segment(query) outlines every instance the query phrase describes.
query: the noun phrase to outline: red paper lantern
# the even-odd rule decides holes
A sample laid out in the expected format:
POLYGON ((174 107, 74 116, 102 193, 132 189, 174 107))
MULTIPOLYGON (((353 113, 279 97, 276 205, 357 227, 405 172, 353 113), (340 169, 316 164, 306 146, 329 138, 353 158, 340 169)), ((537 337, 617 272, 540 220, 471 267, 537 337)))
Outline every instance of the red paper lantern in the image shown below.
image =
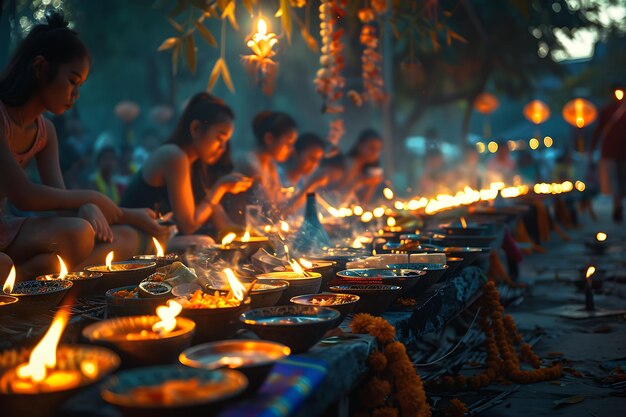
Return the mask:
POLYGON ((570 124, 578 128, 582 128, 595 120, 597 116, 597 111, 595 106, 588 100, 580 98, 576 98, 568 102, 564 107, 562 113, 564 119, 570 124))
POLYGON ((477 96, 474 102, 474 108, 480 113, 484 115, 488 115, 497 109, 499 105, 498 99, 494 95, 484 92, 477 96))
POLYGON ((550 110, 548 106, 543 102, 539 100, 533 100, 524 107, 523 112, 524 116, 530 121, 534 124, 538 125, 545 122, 550 116, 550 110))

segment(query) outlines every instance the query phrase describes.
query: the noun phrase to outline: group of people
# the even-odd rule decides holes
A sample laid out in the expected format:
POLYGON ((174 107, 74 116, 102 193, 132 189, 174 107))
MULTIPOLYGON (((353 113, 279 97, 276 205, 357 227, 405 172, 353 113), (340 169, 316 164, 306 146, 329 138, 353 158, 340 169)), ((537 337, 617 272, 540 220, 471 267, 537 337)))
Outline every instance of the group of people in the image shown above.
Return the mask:
MULTIPOLYGON (((222 100, 207 93, 196 94, 188 103, 168 139, 150 153, 119 196, 107 191, 108 175, 100 177, 97 189, 68 189, 63 179, 59 155, 59 144, 54 125, 42 115, 47 111, 58 116, 72 108, 88 75, 91 65, 88 49, 60 14, 50 10, 46 15, 47 23, 35 26, 19 46, 0 78, 0 276, 4 276, 13 262, 17 266, 19 278, 25 279, 57 269, 58 254, 74 269, 101 262, 109 251, 114 250, 116 259, 127 259, 136 254, 147 253, 152 236, 167 242, 168 250, 181 251, 190 245, 209 241, 207 230, 214 238, 243 224, 243 207, 249 204, 260 204, 269 220, 294 213, 302 206, 307 193, 322 190, 342 201, 353 195, 365 202, 372 198, 383 179, 379 161, 382 145, 380 135, 370 129, 362 133, 349 153, 328 155, 330 148, 322 138, 312 133, 299 134, 297 124, 291 116, 282 112, 262 111, 253 118, 252 129, 256 144, 254 150, 239 161, 233 161, 230 140, 235 127, 235 113, 222 100), (36 164, 37 182, 27 175, 26 168, 33 160, 36 164), (170 224, 175 224, 178 233, 173 238, 170 224)), ((115 160, 115 154, 100 153, 99 158, 115 160)))

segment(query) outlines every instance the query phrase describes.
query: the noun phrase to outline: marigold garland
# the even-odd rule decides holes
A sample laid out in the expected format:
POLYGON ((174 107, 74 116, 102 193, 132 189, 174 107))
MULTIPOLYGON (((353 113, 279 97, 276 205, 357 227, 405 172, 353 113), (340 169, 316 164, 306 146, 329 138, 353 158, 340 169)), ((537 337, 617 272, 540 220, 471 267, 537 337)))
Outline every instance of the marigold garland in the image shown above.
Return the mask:
POLYGON ((431 417, 431 410, 427 400, 422 381, 407 354, 404 344, 395 340, 395 328, 383 318, 362 313, 354 316, 351 326, 353 333, 367 333, 375 337, 380 344, 381 350, 376 350, 369 356, 368 361, 374 374, 365 384, 359 396, 362 404, 372 412, 358 412, 358 416, 365 415, 376 417, 431 417))
POLYGON ((483 373, 468 377, 461 375, 443 377, 432 383, 433 388, 449 390, 475 390, 488 385, 496 379, 505 381, 525 384, 559 378, 562 374, 562 367, 560 363, 541 369, 541 360, 527 343, 522 343, 522 338, 513 319, 510 315, 503 316, 503 308, 500 302, 499 293, 494 283, 490 281, 485 286, 481 301, 480 325, 486 337, 485 345, 487 352, 487 368, 483 373), (521 370, 521 361, 528 362, 535 370, 521 370), (518 352, 515 351, 518 345, 518 352))
POLYGON ((462 401, 457 398, 453 398, 450 402, 450 406, 443 411, 443 417, 463 417, 468 411, 467 407, 462 401))

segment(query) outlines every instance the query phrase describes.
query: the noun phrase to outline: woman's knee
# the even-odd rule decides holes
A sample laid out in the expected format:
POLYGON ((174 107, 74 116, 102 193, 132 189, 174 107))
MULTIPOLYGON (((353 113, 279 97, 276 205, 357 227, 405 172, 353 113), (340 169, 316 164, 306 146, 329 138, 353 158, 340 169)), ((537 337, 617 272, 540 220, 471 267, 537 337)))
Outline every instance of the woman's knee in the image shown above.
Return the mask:
POLYGON ((114 237, 113 239, 112 248, 117 254, 115 258, 120 260, 124 259, 128 259, 137 254, 136 251, 138 247, 140 238, 139 231, 128 225, 114 225, 112 229, 114 237))
POLYGON ((13 265, 13 263, 10 257, 4 253, 0 252, 0 283, 3 283, 5 279, 8 275, 13 265))
POLYGON ((63 241, 60 243, 63 248, 63 252, 67 253, 73 261, 73 263, 77 263, 81 262, 92 252, 95 241, 95 233, 92 227, 86 220, 78 218, 68 218, 63 220, 60 226, 60 234, 59 238, 63 241))

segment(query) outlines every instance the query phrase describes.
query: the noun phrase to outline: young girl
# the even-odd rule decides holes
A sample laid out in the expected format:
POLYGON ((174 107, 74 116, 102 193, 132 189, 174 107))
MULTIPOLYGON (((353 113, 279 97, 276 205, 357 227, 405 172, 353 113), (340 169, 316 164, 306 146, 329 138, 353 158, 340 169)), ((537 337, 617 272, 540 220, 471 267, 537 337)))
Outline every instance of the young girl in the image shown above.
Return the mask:
POLYGON ((277 164, 285 162, 289 158, 298 135, 296 122, 287 114, 281 112, 263 111, 254 116, 252 125, 257 144, 256 149, 247 156, 238 166, 239 171, 255 179, 252 192, 243 197, 246 203, 259 204, 265 205, 265 213, 275 212, 285 200, 282 190, 277 164))
POLYGON ((190 101, 169 140, 150 154, 142 168, 133 178, 123 196, 121 206, 126 207, 151 207, 158 206, 158 210, 164 212, 170 210, 181 234, 168 242, 168 251, 183 251, 190 245, 197 244, 212 243, 211 239, 205 236, 190 236, 206 223, 214 214, 224 216, 219 203, 226 193, 236 194, 247 190, 252 183, 251 179, 237 173, 228 174, 219 178, 197 203, 194 198, 193 181, 193 166, 196 161, 209 166, 219 162, 223 156, 234 129, 234 113, 223 101, 206 93, 196 94, 190 101))
POLYGON ((134 229, 126 226, 109 227, 115 223, 125 223, 135 225, 154 235, 163 234, 166 230, 158 225, 152 217, 153 213, 145 211, 123 211, 102 193, 85 190, 66 190, 60 170, 56 132, 51 122, 41 116, 45 110, 58 115, 72 108, 79 94, 79 88, 87 77, 90 65, 88 51, 75 32, 69 29, 61 14, 50 10, 46 14, 47 23, 35 26, 21 44, 0 79, 0 202, 0 249, 12 258, 18 267, 18 276, 23 279, 42 273, 49 273, 59 267, 55 254, 60 255, 73 267, 102 261, 109 250, 116 250, 116 259, 123 259, 134 255, 139 236, 134 229), (15 217, 9 211, 6 200, 22 211, 74 211, 66 217, 15 217), (30 182, 23 171, 32 159, 36 162, 41 184, 30 182), (94 248, 94 235, 100 243, 94 248))
POLYGON ((357 200, 362 204, 368 204, 372 199, 376 191, 383 180, 382 168, 380 166, 380 158, 383 144, 381 136, 375 131, 371 129, 367 129, 362 132, 345 159, 346 169, 340 187, 346 199, 356 196, 357 200))

